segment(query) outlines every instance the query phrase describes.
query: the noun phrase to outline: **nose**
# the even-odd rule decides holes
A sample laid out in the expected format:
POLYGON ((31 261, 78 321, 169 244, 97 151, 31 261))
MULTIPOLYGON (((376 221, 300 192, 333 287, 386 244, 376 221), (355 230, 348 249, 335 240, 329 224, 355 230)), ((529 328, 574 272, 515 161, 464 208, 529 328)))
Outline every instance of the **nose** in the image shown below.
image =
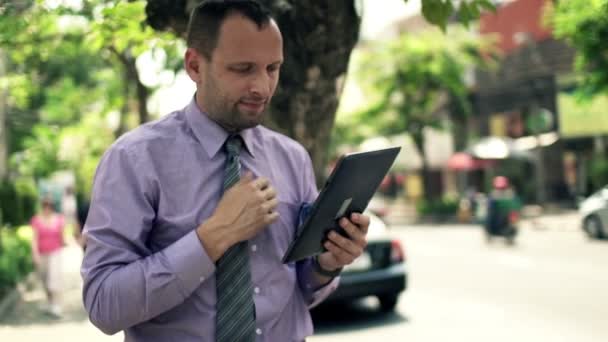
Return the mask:
POLYGON ((269 97, 272 89, 272 78, 265 72, 261 72, 254 74, 250 82, 249 89, 250 94, 256 97, 262 98, 264 99, 269 97))

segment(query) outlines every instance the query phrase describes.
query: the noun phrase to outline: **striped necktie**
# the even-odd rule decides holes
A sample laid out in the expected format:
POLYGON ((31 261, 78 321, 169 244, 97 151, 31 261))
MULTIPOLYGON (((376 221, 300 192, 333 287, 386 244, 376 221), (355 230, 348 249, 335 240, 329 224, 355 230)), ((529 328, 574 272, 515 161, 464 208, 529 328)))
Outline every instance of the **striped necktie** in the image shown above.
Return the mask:
MULTIPOLYGON (((243 241, 228 249, 224 255, 217 261, 216 270, 216 290, 217 296, 216 319, 216 342, 249 342, 255 340, 255 308, 254 304, 249 260, 248 241, 243 241)), ((240 167, 239 154, 242 144, 242 138, 238 135, 230 135, 224 145, 227 155, 223 188, 225 192, 239 180, 240 167)))

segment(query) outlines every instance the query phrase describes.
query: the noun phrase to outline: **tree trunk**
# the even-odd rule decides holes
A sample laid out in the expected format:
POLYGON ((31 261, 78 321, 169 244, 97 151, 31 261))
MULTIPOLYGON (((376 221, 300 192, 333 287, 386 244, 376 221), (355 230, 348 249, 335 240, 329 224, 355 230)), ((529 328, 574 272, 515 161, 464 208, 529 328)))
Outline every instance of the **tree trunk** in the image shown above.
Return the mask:
POLYGON ((147 87, 140 82, 139 78, 137 73, 134 82, 135 84, 136 82, 137 96, 138 113, 139 119, 139 123, 142 124, 147 122, 150 120, 149 113, 147 107, 147 103, 149 96, 149 91, 147 87))
POLYGON ((136 65, 136 59, 130 55, 129 50, 127 50, 121 54, 121 60, 126 71, 126 76, 125 80, 129 83, 131 89, 136 89, 136 95, 138 119, 139 124, 143 124, 149 121, 149 114, 147 108, 147 102, 149 95, 149 90, 140 80, 138 71, 136 65))
MULTIPOLYGON (((7 134, 6 107, 7 89, 0 88, 0 183, 7 176, 8 164, 8 139, 7 134)), ((0 49, 0 79, 6 73, 5 66, 4 53, 0 49)))
POLYGON ((149 121, 149 113, 147 107, 147 101, 149 97, 149 89, 140 81, 138 71, 136 65, 136 59, 132 57, 128 49, 121 53, 112 47, 109 49, 115 54, 123 68, 124 76, 123 74, 124 86, 123 92, 124 102, 120 114, 120 122, 118 130, 115 134, 117 137, 121 135, 127 130, 126 121, 128 115, 132 110, 131 106, 132 94, 132 89, 136 90, 136 95, 138 119, 139 125, 149 121))
MULTIPOLYGON (((119 114, 119 123, 117 128, 114 134, 117 139, 119 137, 127 131, 127 118, 129 111, 130 87, 130 83, 127 74, 126 70, 124 70, 122 87, 123 85, 123 102, 119 114)), ((126 69, 124 65, 122 66, 126 69)))
MULTIPOLYGON (((358 40, 360 24, 360 19, 353 0, 311 1, 289 0, 262 0, 271 9, 283 34, 285 60, 278 89, 271 105, 270 112, 266 125, 299 141, 310 153, 319 185, 324 181, 324 173, 331 134, 351 52, 358 40)), ((179 35, 184 36, 188 11, 199 1, 193 0, 169 2, 161 0, 148 0, 147 13, 149 23, 158 30, 170 29, 179 35)))
POLYGON ((424 134, 422 130, 419 130, 415 132, 410 132, 415 145, 419 151, 422 162, 421 176, 423 183, 423 190, 424 192, 423 197, 428 200, 431 200, 439 198, 441 194, 441 191, 437 189, 436 178, 433 173, 428 164, 426 153, 424 148, 425 142, 424 134))

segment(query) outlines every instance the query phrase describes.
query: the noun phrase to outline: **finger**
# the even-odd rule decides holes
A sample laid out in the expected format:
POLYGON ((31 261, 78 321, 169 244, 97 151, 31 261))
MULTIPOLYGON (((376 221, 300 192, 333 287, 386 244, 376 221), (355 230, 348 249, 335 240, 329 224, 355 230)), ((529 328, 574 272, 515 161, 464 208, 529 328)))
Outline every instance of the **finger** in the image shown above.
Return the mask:
POLYGON ((332 231, 327 237, 335 244, 345 250, 354 257, 357 257, 362 254, 363 247, 351 240, 342 236, 334 231, 332 231))
POLYGON ((279 217, 280 216, 278 212, 274 211, 270 213, 265 214, 264 221, 265 225, 268 225, 274 223, 279 217))
POLYGON ((266 200, 271 200, 277 197, 275 196, 277 195, 275 190, 272 186, 268 186, 267 188, 263 190, 263 198, 266 200))
POLYGON ((278 201, 275 197, 275 199, 268 201, 262 204, 262 206, 261 206, 264 213, 269 213, 274 212, 278 204, 278 201))
POLYGON ((325 248, 331 253, 341 266, 342 265, 346 265, 351 263, 354 259, 354 257, 346 251, 331 241, 327 240, 324 244, 325 248))
POLYGON ((362 230, 364 234, 367 234, 369 225, 370 223, 370 218, 368 215, 364 215, 359 213, 354 213, 352 214, 351 215, 351 221, 360 228, 361 232, 362 230))
POLYGON ((270 182, 268 178, 264 177, 260 177, 256 179, 255 179, 253 183, 254 187, 257 189, 263 190, 267 188, 270 184, 270 182))
POLYGON ((243 175, 240 177, 239 182, 245 184, 246 184, 252 181, 253 179, 253 174, 252 172, 248 170, 249 171, 245 171, 243 175))
POLYGON ((342 218, 340 221, 340 225, 346 232, 351 239, 352 240, 357 242, 358 244, 363 245, 363 243, 366 243, 366 235, 363 231, 362 228, 354 224, 346 218, 342 218))

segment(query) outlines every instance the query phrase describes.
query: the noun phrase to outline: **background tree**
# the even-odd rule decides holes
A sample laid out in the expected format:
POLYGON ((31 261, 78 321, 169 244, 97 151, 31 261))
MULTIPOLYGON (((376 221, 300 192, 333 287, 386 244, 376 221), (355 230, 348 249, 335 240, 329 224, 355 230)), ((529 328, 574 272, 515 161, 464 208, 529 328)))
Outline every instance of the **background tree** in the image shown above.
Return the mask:
MULTIPOLYGON (((129 128, 149 120, 147 105, 149 94, 156 89, 143 85, 136 61, 143 53, 162 55, 165 69, 176 70, 181 62, 177 52, 181 42, 169 33, 161 34, 152 30, 145 22, 144 1, 123 2, 119 1, 97 0, 80 2, 75 5, 44 1, 0 2, 0 49, 4 56, 4 67, 0 72, 0 94, 7 95, 0 99, 0 124, 5 123, 4 129, 0 129, 0 142, 10 158, 9 168, 11 176, 9 183, 0 179, 0 188, 11 187, 5 191, 0 189, 0 193, 12 194, 17 190, 35 194, 37 181, 60 169, 70 169, 76 172, 79 192, 88 193, 95 168, 101 155, 117 136, 129 128)), ((0 198, 3 210, 13 212, 5 207, 10 201, 0 198)), ((12 202, 15 195, 9 195, 12 202)))
MULTIPOLYGON (((298 140, 308 151, 311 155, 319 184, 322 180, 335 115, 348 66, 351 52, 358 41, 361 18, 356 8, 361 3, 354 0, 337 0, 333 1, 317 0, 308 1, 292 0, 261 0, 273 13, 283 33, 285 60, 277 93, 273 100, 267 125, 272 127, 298 140)), ((170 30, 183 38, 186 28, 188 13, 200 0, 147 0, 146 11, 150 25, 157 30, 170 30)), ((491 0, 465 0, 456 2, 451 0, 422 0, 422 13, 428 21, 445 29, 449 18, 455 16, 466 23, 478 17, 482 9, 493 9, 491 0)), ((377 6, 382 6, 382 1, 377 1, 377 6)))
MULTIPOLYGON (((599 95, 608 96, 608 0, 561 0, 549 5, 547 9, 547 16, 549 24, 553 27, 554 34, 557 38, 564 39, 576 49, 575 70, 579 77, 576 94, 578 101, 585 102, 599 95)), ((590 181, 594 189, 598 189, 604 186, 608 180, 608 163, 606 159, 608 151, 601 149, 595 152, 595 156, 589 160, 590 181)), ((608 144, 608 138, 599 136, 595 139, 603 140, 603 144, 608 144)))
POLYGON ((355 72, 365 93, 372 99, 371 104, 357 115, 341 131, 355 132, 354 140, 363 136, 356 136, 359 127, 364 127, 363 123, 372 123, 375 135, 391 135, 405 133, 410 135, 422 158, 422 175, 425 182, 425 194, 432 195, 429 173, 430 169, 425 154, 425 128, 445 129, 448 123, 465 121, 472 111, 469 99, 469 89, 464 75, 475 67, 482 67, 492 62, 489 43, 462 32, 453 32, 448 36, 436 32, 431 31, 421 34, 411 35, 405 34, 394 40, 369 47, 364 53, 355 72))
POLYGON ((583 97, 589 97, 600 94, 608 95, 608 0, 556 0, 554 5, 548 7, 548 16, 550 25, 552 25, 554 34, 557 38, 564 39, 572 45, 576 51, 575 69, 581 75, 581 82, 579 86, 579 94, 583 97))
POLYGON ((165 54, 169 55, 167 67, 175 70, 181 68, 181 59, 177 58, 177 52, 176 48, 178 42, 172 34, 154 32, 151 27, 145 24, 145 14, 144 10, 145 2, 141 1, 124 2, 120 1, 105 1, 105 6, 99 6, 102 8, 100 18, 92 23, 90 41, 95 49, 100 50, 117 65, 122 75, 122 91, 124 100, 120 110, 120 120, 116 135, 118 136, 128 129, 127 122, 128 113, 137 113, 137 123, 141 124, 150 120, 147 106, 149 97, 153 89, 148 88, 141 80, 136 63, 138 57, 147 51, 157 51, 162 49, 165 54))

